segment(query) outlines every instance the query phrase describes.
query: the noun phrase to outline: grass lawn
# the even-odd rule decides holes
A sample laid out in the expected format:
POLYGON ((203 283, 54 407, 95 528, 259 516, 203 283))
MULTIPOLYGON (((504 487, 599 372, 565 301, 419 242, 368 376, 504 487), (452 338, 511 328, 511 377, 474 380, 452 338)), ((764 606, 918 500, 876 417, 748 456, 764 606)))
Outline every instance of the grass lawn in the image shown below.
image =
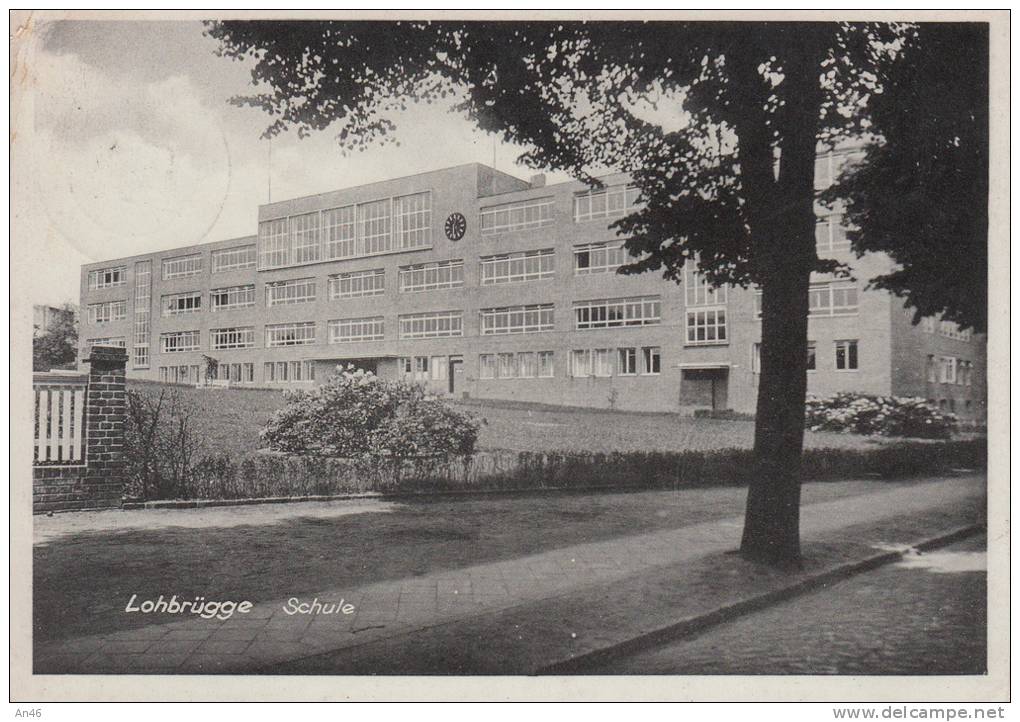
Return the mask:
MULTIPOLYGON (((474 400, 461 406, 465 411, 485 419, 479 441, 479 448, 524 451, 592 451, 599 452, 707 450, 725 448, 752 448, 754 421, 740 420, 696 419, 675 414, 658 414, 579 409, 529 408, 511 404, 474 400)), ((195 411, 195 422, 205 443, 205 453, 245 454, 259 448, 259 431, 274 411, 285 404, 282 391, 257 389, 197 389, 186 386, 175 386, 195 411)), ((889 441, 847 434, 806 432, 805 439, 806 448, 869 448, 889 441)), ((155 393, 166 385, 128 381, 128 387, 155 393)))
MULTIPOLYGON (((86 512, 34 518, 33 610, 35 640, 42 641, 121 630, 151 621, 122 611, 133 593, 144 599, 165 596, 261 601, 304 595, 342 585, 354 588, 375 581, 403 578, 517 557, 566 546, 699 523, 742 514, 746 491, 736 488, 621 493, 585 493, 463 499, 424 499, 412 502, 344 502, 246 506, 204 509, 86 512)), ((805 504, 857 495, 888 486, 891 482, 862 481, 804 485, 805 504)))

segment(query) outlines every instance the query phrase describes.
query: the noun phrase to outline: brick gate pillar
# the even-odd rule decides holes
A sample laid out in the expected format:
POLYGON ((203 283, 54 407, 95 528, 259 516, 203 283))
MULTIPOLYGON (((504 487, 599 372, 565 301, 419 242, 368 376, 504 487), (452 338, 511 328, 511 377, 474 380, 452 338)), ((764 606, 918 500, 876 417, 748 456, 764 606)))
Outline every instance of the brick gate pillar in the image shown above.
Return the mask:
POLYGON ((95 507, 120 506, 125 482, 125 469, 124 446, 126 406, 125 371, 127 359, 126 349, 114 347, 94 346, 86 361, 89 365, 88 395, 85 409, 87 434, 86 451, 87 470, 85 482, 90 499, 95 507))

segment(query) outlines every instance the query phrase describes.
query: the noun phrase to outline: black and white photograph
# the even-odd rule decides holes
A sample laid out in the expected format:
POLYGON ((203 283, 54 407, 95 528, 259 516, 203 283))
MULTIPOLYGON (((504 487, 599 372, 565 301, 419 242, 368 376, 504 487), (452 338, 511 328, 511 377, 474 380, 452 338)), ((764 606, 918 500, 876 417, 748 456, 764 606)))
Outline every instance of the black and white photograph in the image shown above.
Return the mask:
POLYGON ((1001 717, 1009 686, 1008 12, 570 12, 422 11, 247 13, 11 11, 11 701, 427 699, 980 702, 971 718, 1001 717))

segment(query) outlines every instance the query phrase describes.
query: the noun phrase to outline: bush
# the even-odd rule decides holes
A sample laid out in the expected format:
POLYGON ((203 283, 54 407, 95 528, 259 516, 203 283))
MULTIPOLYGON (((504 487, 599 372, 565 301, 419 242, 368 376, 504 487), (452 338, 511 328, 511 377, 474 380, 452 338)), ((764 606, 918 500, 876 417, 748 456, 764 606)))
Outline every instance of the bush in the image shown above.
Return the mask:
POLYGON ((346 458, 379 457, 397 460, 422 457, 445 458, 471 455, 474 451, 480 424, 473 416, 453 409, 442 400, 426 392, 421 386, 400 381, 383 381, 369 372, 341 369, 324 384, 313 391, 290 392, 287 398, 287 406, 275 412, 260 434, 270 450, 346 458))
POLYGON ((957 425, 957 418, 952 414, 944 414, 935 406, 920 398, 873 396, 845 392, 823 399, 809 397, 806 406, 805 420, 808 428, 813 431, 827 431, 846 432, 870 435, 945 439, 950 438, 957 425))
POLYGON ((201 437, 196 431, 193 410, 175 387, 140 390, 128 390, 126 395, 125 436, 125 454, 127 478, 125 495, 131 498, 154 499, 186 499, 192 496, 192 474, 195 461, 204 449, 201 437))

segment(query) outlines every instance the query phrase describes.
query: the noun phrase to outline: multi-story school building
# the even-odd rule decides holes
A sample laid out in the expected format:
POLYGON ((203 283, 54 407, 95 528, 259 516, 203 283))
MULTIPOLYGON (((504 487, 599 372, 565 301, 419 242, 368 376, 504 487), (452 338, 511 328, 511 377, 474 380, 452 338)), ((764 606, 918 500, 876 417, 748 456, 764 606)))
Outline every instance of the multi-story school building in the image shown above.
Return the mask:
MULTIPOLYGON (((82 343, 124 346, 129 352, 128 377, 199 384, 210 367, 218 380, 233 384, 292 388, 323 381, 339 364, 351 364, 385 377, 407 377, 447 395, 648 411, 755 410, 760 330, 755 290, 709 287, 692 267, 680 285, 652 273, 624 277, 614 272, 628 257, 610 223, 632 210, 638 195, 622 175, 608 176, 598 191, 574 182, 546 186, 541 175, 528 182, 476 163, 259 206, 257 235, 86 265, 81 275, 82 343)), ((852 263, 857 281, 819 277, 811 289, 809 392, 824 396, 841 390, 926 397, 966 418, 983 419, 985 404, 985 340, 930 318, 914 327, 901 301, 884 292, 864 290, 867 280, 890 266, 889 259, 877 254, 855 259, 837 215, 821 214, 817 229, 819 252, 852 263)), ((841 155, 820 155, 816 175, 821 188, 835 175, 841 155)))

